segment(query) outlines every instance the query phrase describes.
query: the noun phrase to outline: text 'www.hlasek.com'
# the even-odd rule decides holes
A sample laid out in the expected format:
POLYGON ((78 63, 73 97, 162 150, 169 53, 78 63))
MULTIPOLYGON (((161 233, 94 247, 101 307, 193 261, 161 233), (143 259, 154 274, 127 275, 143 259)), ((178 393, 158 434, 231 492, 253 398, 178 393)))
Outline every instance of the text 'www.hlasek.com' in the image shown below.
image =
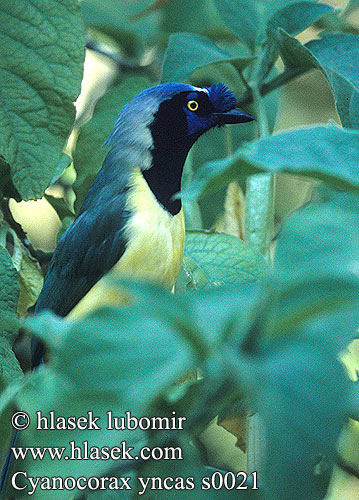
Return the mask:
MULTIPOLYGON (((76 442, 72 439, 66 442, 66 446, 15 446, 11 448, 14 460, 28 462, 45 460, 70 462, 89 461, 125 461, 128 466, 124 470, 128 475, 120 476, 113 466, 109 469, 113 473, 103 474, 103 467, 100 474, 88 477, 62 474, 60 476, 32 475, 19 467, 11 476, 11 484, 14 489, 32 495, 38 490, 78 490, 82 491, 111 490, 135 490, 140 496, 150 490, 181 491, 190 491, 198 487, 203 490, 238 490, 257 489, 257 473, 213 471, 208 475, 196 476, 139 476, 129 475, 129 471, 138 465, 150 461, 169 460, 167 461, 184 460, 181 446, 165 446, 165 439, 160 446, 131 446, 128 442, 131 431, 168 431, 168 438, 173 431, 183 431, 186 417, 177 416, 175 411, 170 417, 159 416, 138 418, 127 411, 123 416, 115 416, 112 411, 108 411, 105 417, 95 416, 91 410, 82 416, 61 416, 52 411, 45 414, 38 411, 33 420, 37 431, 63 431, 69 431, 66 436, 73 431, 100 431, 104 429, 118 433, 114 437, 115 446, 94 446, 87 440, 76 442), (125 432, 127 440, 119 441, 119 431, 125 432)), ((29 414, 21 410, 13 414, 11 421, 13 427, 19 431, 28 428, 31 422, 29 414)), ((71 471, 76 469, 71 466, 71 471)))

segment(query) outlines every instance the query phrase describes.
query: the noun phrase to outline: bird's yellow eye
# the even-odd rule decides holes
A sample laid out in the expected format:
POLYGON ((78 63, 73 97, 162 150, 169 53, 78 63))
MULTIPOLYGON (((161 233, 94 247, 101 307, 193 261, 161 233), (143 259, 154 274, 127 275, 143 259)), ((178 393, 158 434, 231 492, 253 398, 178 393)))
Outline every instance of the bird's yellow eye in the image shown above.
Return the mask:
POLYGON ((188 100, 187 106, 190 111, 197 111, 197 110, 199 106, 198 102, 194 100, 190 100, 189 102, 188 100))

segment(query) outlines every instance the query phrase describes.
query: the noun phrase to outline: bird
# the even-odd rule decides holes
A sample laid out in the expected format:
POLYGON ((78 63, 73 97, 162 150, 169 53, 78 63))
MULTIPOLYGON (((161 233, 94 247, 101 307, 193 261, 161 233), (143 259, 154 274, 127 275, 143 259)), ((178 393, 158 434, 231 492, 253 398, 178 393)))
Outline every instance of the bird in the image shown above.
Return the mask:
MULTIPOLYGON (((181 179, 185 161, 189 151, 200 136, 211 129, 228 124, 235 124, 253 121, 254 117, 245 111, 236 108, 237 101, 234 92, 224 84, 219 82, 207 87, 199 87, 182 83, 167 83, 154 86, 143 91, 123 107, 119 114, 112 132, 106 143, 109 149, 102 166, 86 196, 76 219, 61 237, 53 255, 44 283, 35 308, 35 314, 47 309, 62 317, 82 314, 81 303, 96 289, 94 307, 101 305, 103 289, 96 290, 102 283, 102 279, 111 269, 120 276, 140 280, 150 281, 171 289, 176 282, 183 256, 185 239, 185 223, 181 200, 174 196, 181 190, 181 179)), ((36 369, 43 362, 44 346, 35 339, 32 355, 32 368, 36 369)), ((4 487, 11 467, 11 453, 9 453, 0 479, 0 490, 4 487)), ((16 442, 19 433, 14 433, 12 443, 16 442)))
POLYGON ((115 123, 114 129, 106 143, 110 148, 102 166, 84 200, 78 216, 60 240, 54 253, 45 282, 37 302, 35 313, 47 308, 60 316, 67 316, 81 300, 112 267, 118 276, 155 282, 170 289, 176 282, 183 256, 185 237, 185 225, 181 200, 173 196, 180 191, 183 168, 188 152, 199 137, 210 129, 227 124, 248 122, 254 119, 249 113, 236 108, 237 100, 232 90, 223 83, 215 83, 208 87, 201 88, 181 83, 165 83, 146 89, 123 107, 115 123))

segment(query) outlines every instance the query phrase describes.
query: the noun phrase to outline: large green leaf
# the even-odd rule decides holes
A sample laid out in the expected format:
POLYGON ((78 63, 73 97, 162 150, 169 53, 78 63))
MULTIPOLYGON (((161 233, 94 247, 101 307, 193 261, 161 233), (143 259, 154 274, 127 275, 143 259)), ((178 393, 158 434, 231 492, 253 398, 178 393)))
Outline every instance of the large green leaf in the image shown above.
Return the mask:
POLYGON ((194 4, 193 0, 181 0, 161 1, 157 3, 161 5, 161 26, 162 30, 169 34, 174 33, 196 33, 208 36, 212 39, 220 39, 227 38, 232 35, 229 30, 225 27, 218 14, 214 4, 213 0, 197 0, 194 4))
POLYGON ((143 306, 137 305, 122 309, 111 308, 98 311, 89 317, 74 323, 59 319, 49 313, 35 317, 27 322, 31 329, 49 344, 54 361, 48 365, 58 376, 68 380, 71 384, 73 393, 96 399, 108 398, 116 402, 119 407, 136 411, 145 411, 157 394, 184 373, 195 361, 194 353, 185 343, 171 321, 162 321, 155 309, 143 311, 143 306), (141 351, 141 365, 135 362, 141 351))
POLYGON ((283 31, 279 30, 276 34, 276 38, 281 55, 287 67, 301 67, 305 69, 316 68, 322 71, 330 83, 334 96, 339 116, 344 126, 348 127, 357 128, 358 124, 357 116, 359 111, 358 102, 359 82, 359 36, 347 34, 333 34, 327 35, 319 40, 314 40, 303 46, 300 42, 293 38, 283 31))
POLYGON ((249 62, 254 59, 250 54, 245 53, 234 56, 219 48, 214 42, 199 35, 193 34, 182 33, 170 35, 169 44, 165 56, 163 64, 162 77, 162 82, 179 81, 187 81, 195 69, 203 67, 212 64, 227 62, 233 62, 242 70, 249 62), (196 47, 195 52, 192 47, 196 47))
POLYGON ((64 145, 71 130, 75 114, 73 103, 80 92, 84 54, 83 43, 83 27, 77 0, 37 0, 33 3, 22 0, 1 0, 0 5, 0 54, 1 62, 0 77, 1 81, 0 100, 0 153, 11 168, 12 179, 15 187, 24 200, 42 197, 44 191, 58 171, 64 145))
POLYGON ((136 18, 137 15, 150 6, 153 2, 152 0, 144 0, 140 2, 118 2, 118 0, 85 0, 81 2, 81 10, 85 24, 89 27, 100 31, 111 37, 119 43, 129 56, 140 56, 146 43, 152 40, 157 33, 160 20, 159 14, 155 12, 143 17, 136 18))
POLYGON ((284 498, 303 500, 307 498, 323 499, 328 480, 321 484, 314 474, 315 465, 322 456, 331 463, 336 455, 335 443, 346 417, 349 382, 337 358, 339 353, 354 338, 359 322, 359 276, 357 264, 359 257, 359 199, 357 194, 348 194, 344 192, 332 192, 326 189, 321 192, 320 200, 293 215, 284 226, 279 238, 273 274, 267 289, 267 303, 258 322, 264 327, 262 333, 269 339, 259 350, 263 356, 258 364, 260 383, 257 388, 259 411, 266 423, 267 456, 266 475, 270 498, 277 500, 284 498), (291 470, 291 481, 284 480, 284 470, 291 470))
MULTIPOLYGON (((269 23, 281 9, 286 8, 288 16, 291 5, 298 3, 298 0, 259 0, 255 1, 251 0, 215 0, 218 11, 223 20, 227 26, 239 39, 244 41, 247 45, 253 49, 256 45, 260 45, 266 38, 265 32, 269 23)), ((305 17, 302 12, 302 17, 305 17)), ((304 25, 307 22, 303 21, 304 25)))
MULTIPOLYGON (((12 349, 12 345, 18 330, 17 309, 19 294, 19 285, 16 270, 9 254, 5 248, 0 245, 0 273, 2 280, 0 294, 0 389, 2 393, 9 385, 22 377, 22 371, 12 349)), ((6 409, 1 415, 0 422, 0 458, 6 454, 9 440, 12 430, 10 423, 10 410, 6 409)))
POLYGON ((261 279, 254 281, 242 282, 234 285, 221 287, 207 287, 202 290, 198 290, 191 297, 191 312, 193 317, 193 321, 200 329, 208 342, 219 345, 223 341, 233 343, 237 349, 250 328, 257 313, 257 307, 262 308, 261 301, 263 296, 261 288, 261 279))
POLYGON ((20 293, 18 307, 18 312, 20 316, 25 316, 29 308, 35 304, 41 291, 44 280, 39 264, 28 252, 24 247, 21 247, 21 259, 20 266, 18 270, 18 276, 20 287, 20 293))
MULTIPOLYGON (((336 441, 344 421, 344 413, 349 384, 343 369, 335 355, 325 343, 312 344, 298 341, 287 345, 279 346, 268 356, 260 359, 257 368, 257 395, 259 413, 264 420, 267 452, 264 472, 266 493, 271 500, 289 499, 294 500, 322 500, 325 495, 330 475, 324 480, 319 477, 315 470, 322 457, 330 463, 325 465, 330 470, 336 451, 336 441)), ((299 338, 301 332, 297 332, 299 338)))
POLYGON ((275 14, 270 20, 268 24, 267 30, 270 31, 281 28, 291 35, 295 36, 325 15, 333 11, 332 7, 328 5, 311 1, 299 1, 285 7, 277 12, 275 14))
POLYGON ((0 245, 0 260, 2 283, 0 294, 0 309, 1 331, 1 335, 8 340, 9 344, 13 342, 17 331, 17 309, 19 294, 19 285, 16 270, 8 252, 4 247, 0 245))
POLYGON ((265 20, 260 10, 265 10, 265 6, 263 0, 256 2, 249 0, 215 0, 216 7, 225 24, 237 37, 245 42, 248 46, 252 48, 258 43, 260 43, 264 35, 264 30, 265 20))
POLYGON ((107 152, 104 144, 114 126, 114 122, 122 107, 140 92, 151 85, 148 79, 141 77, 133 77, 125 80, 120 84, 110 89, 97 103, 92 119, 82 127, 78 138, 74 155, 74 165, 77 173, 77 177, 73 187, 76 195, 75 210, 77 213, 85 196, 102 164, 107 152))
POLYGON ((284 30, 291 35, 296 35, 304 30, 324 16, 333 11, 332 7, 325 4, 319 3, 316 1, 298 1, 284 6, 280 10, 276 11, 266 24, 266 41, 265 50, 261 66, 260 78, 264 78, 269 68, 273 66, 278 56, 278 49, 275 40, 275 34, 279 28, 284 30))
POLYGON ((306 45, 317 60, 328 79, 333 91, 339 116, 344 126, 347 127, 357 128, 359 108, 358 104, 359 80, 359 35, 329 35, 324 37, 320 40, 313 40, 306 45))
POLYGON ((256 280, 263 275, 266 269, 266 265, 264 259, 260 253, 240 239, 230 235, 212 232, 198 231, 187 231, 186 236, 185 255, 184 253, 183 265, 185 270, 191 278, 190 287, 200 289, 210 286, 218 286, 222 285, 256 280))
POLYGON ((348 16, 353 12, 359 8, 359 1, 357 0, 349 0, 349 1, 346 7, 345 8, 344 13, 347 17, 348 16))
POLYGON ((359 254, 359 216, 359 202, 357 194, 333 193, 325 189, 323 202, 310 205, 289 219, 283 229, 277 251, 276 256, 271 297, 272 310, 270 314, 272 325, 268 332, 269 336, 284 335, 292 329, 320 319, 323 327, 321 336, 336 345, 339 352, 352 338, 359 321, 355 306, 359 301, 359 282, 356 264, 359 254), (337 323, 336 313, 342 320, 341 328, 337 323), (324 319, 329 323, 326 327, 323 323, 324 319), (332 319, 335 325, 330 327, 332 319))
MULTIPOLYGON (((66 321, 48 313, 35 317, 27 322, 28 327, 50 346, 50 361, 40 372, 31 385, 23 389, 19 397, 19 406, 34 417, 37 410, 46 416, 52 409, 57 415, 68 416, 73 415, 80 416, 89 411, 100 417, 99 430, 39 431, 32 427, 22 435, 27 445, 46 446, 51 442, 53 446, 66 446, 69 451, 68 442, 74 440, 78 446, 85 440, 89 442, 89 446, 114 446, 126 439, 128 446, 138 446, 140 440, 145 443, 143 431, 126 429, 121 431, 107 429, 107 412, 111 410, 115 416, 125 416, 126 411, 139 418, 148 414, 150 405, 163 392, 193 367, 197 360, 195 352, 183 338, 170 319, 163 318, 151 307, 145 309, 142 304, 122 309, 111 308, 99 311, 80 321, 66 321)), ((55 461, 48 458, 26 464, 32 474, 41 475, 45 468, 50 476, 86 475, 90 476, 105 472, 113 463, 103 460, 55 461)), ((33 498, 55 498, 54 492, 38 491, 33 498)), ((56 498, 68 498, 68 492, 56 492, 56 498)))
POLYGON ((317 201, 292 215, 284 225, 278 239, 276 257, 273 271, 264 284, 257 308, 251 303, 252 324, 247 324, 247 335, 242 342, 242 357, 236 350, 233 354, 233 368, 238 370, 240 388, 245 382, 252 391, 258 412, 264 423, 266 448, 264 474, 265 497, 275 500, 287 498, 298 500, 312 499, 321 500, 325 495, 329 481, 331 468, 336 455, 336 441, 346 417, 349 388, 349 382, 337 356, 356 334, 359 321, 359 276, 357 263, 359 256, 359 198, 357 193, 334 192, 322 186, 317 201), (328 472, 319 476, 320 468, 328 472))
MULTIPOLYGON (((12 265, 17 272, 15 286, 20 286, 18 299, 16 296, 16 308, 13 309, 21 316, 26 316, 28 308, 35 304, 43 285, 43 277, 38 262, 32 257, 19 239, 14 230, 8 227, 0 227, 0 245, 9 249, 12 261, 12 265)), ((16 327, 14 332, 17 332, 16 327)))
POLYGON ((319 126, 296 129, 280 133, 257 141, 239 149, 230 157, 204 165, 197 173, 191 186, 184 192, 184 196, 199 197, 216 190, 228 184, 232 180, 242 178, 259 172, 285 172, 324 180, 336 186, 352 189, 359 189, 359 172, 357 159, 359 143, 359 133, 355 131, 344 130, 336 126, 330 126, 319 126))

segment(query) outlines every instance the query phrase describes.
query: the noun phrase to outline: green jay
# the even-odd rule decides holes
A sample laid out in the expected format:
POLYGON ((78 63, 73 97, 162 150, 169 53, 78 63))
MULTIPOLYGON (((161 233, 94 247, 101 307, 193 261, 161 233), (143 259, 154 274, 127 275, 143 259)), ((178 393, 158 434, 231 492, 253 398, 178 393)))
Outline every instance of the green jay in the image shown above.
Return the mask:
POLYGON ((78 303, 94 287, 92 307, 101 303, 102 290, 99 281, 112 268, 122 276, 157 282, 171 289, 177 279, 183 255, 185 235, 184 217, 180 199, 174 199, 174 195, 180 191, 183 168, 189 149, 201 135, 212 128, 226 124, 247 122, 254 119, 250 114, 236 108, 236 96, 226 85, 217 82, 208 88, 199 88, 191 85, 176 83, 168 83, 152 87, 142 92, 124 107, 116 120, 114 129, 107 142, 110 149, 99 172, 85 198, 78 217, 62 237, 54 253, 45 282, 37 303, 35 313, 48 308, 60 316, 79 314, 87 308, 78 303))
MULTIPOLYGON (((236 96, 224 83, 215 83, 209 88, 200 88, 187 84, 167 83, 152 87, 140 93, 121 110, 107 144, 111 147, 102 166, 84 200, 79 215, 60 240, 55 251, 34 313, 48 309, 61 316, 80 315, 104 302, 107 291, 101 279, 111 269, 125 277, 156 282, 171 289, 177 279, 184 251, 185 231, 184 217, 180 199, 173 196, 180 191, 183 168, 188 152, 197 139, 205 132, 217 126, 253 121, 253 117, 246 112, 236 108, 236 96)), ((33 352, 33 368, 37 367, 43 360, 43 346, 35 341, 33 352)), ((0 491, 6 482, 11 465, 10 452, 0 478, 0 491)), ((12 447, 16 441, 16 432, 12 441, 12 447)))

